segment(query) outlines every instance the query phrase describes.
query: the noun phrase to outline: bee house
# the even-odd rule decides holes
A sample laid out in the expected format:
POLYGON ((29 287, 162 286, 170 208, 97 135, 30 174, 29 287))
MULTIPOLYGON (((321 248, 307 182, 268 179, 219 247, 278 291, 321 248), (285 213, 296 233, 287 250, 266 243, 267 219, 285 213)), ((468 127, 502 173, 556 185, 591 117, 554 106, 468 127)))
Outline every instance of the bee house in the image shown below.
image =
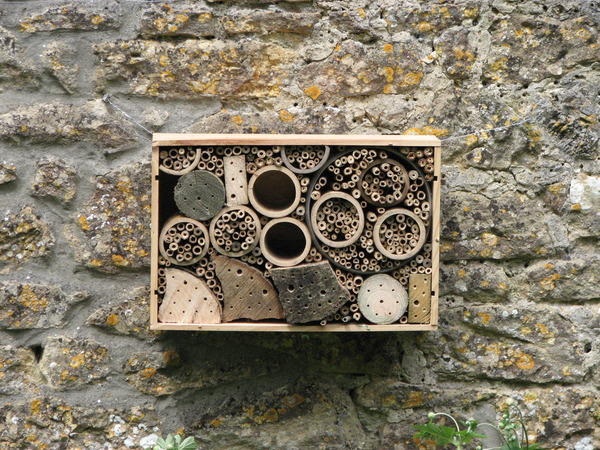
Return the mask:
POLYGON ((152 152, 151 328, 157 330, 296 331, 411 331, 436 329, 438 321, 441 142, 433 136, 365 135, 282 135, 154 134, 152 152))

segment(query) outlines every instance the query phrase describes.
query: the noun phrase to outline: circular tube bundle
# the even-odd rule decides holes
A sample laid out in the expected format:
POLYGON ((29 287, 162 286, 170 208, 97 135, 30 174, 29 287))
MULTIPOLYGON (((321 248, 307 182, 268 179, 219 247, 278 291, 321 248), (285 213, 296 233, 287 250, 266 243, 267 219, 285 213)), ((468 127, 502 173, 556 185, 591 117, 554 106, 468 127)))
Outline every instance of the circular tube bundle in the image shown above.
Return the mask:
POLYGON ((259 218, 253 210, 243 205, 237 205, 222 209, 212 220, 209 227, 210 235, 210 240, 214 248, 223 255, 237 257, 245 255, 252 251, 256 246, 260 238, 261 226, 259 218))
POLYGON ((328 160, 330 153, 330 146, 325 146, 317 149, 308 147, 306 150, 291 151, 284 146, 283 145, 281 153, 282 162, 288 169, 297 174, 311 174, 322 168, 328 160))
POLYGON ((395 208, 386 212, 378 218, 375 224, 373 232, 373 238, 375 246, 384 256, 393 260, 405 260, 411 258, 419 252, 425 243, 426 235, 426 227, 422 220, 414 212, 401 208, 395 208), (388 225, 389 219, 395 219, 388 225))
POLYGON ((174 148, 161 150, 159 154, 159 169, 164 172, 171 175, 183 175, 192 171, 197 166, 200 159, 200 150, 193 147, 181 147, 179 148, 174 148))
POLYGON ((362 197, 368 202, 377 206, 393 206, 399 204, 406 197, 409 187, 409 178, 408 173, 402 164, 394 159, 387 158, 376 160, 370 163, 365 170, 361 172, 358 184, 358 188, 362 197))
POLYGON ((191 265, 197 262, 207 253, 209 245, 209 235, 205 225, 193 219, 181 216, 174 216, 166 222, 161 231, 159 238, 159 250, 161 255, 168 261, 174 264, 186 266, 191 265))
POLYGON ((312 231, 319 240, 330 247, 337 248, 346 247, 356 242, 359 238, 364 228, 365 221, 363 211, 358 201, 353 197, 347 193, 336 191, 330 191, 321 196, 312 207, 311 220, 312 231))

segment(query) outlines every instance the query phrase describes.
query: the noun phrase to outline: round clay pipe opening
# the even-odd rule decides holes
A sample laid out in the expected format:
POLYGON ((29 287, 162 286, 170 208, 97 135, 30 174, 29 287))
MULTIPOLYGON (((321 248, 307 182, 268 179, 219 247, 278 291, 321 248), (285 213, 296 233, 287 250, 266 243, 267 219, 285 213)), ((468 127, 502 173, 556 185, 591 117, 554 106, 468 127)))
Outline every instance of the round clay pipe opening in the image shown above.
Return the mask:
POLYGON ((301 191, 300 184, 296 176, 288 169, 272 165, 259 169, 251 178, 248 185, 248 191, 249 201, 256 210, 262 214, 268 217, 276 218, 285 216, 291 213, 298 205, 300 201, 301 191))
POLYGON ((309 253, 311 245, 311 241, 309 231, 305 224, 295 219, 289 218, 272 219, 263 229, 260 239, 260 244, 261 250, 265 258, 273 264, 278 266, 287 267, 295 265, 303 261, 309 253))

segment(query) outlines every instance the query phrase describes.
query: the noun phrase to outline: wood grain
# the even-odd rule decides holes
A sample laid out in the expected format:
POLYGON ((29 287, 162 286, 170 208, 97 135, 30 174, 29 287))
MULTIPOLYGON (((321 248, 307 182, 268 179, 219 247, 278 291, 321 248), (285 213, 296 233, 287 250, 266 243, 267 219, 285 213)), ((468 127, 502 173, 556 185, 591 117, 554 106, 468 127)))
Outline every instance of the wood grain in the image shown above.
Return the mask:
POLYGON ((225 183, 225 188, 227 203, 228 206, 240 205, 244 205, 248 204, 248 186, 246 174, 246 164, 244 155, 237 156, 226 156, 223 158, 224 166, 223 164, 225 183))
POLYGON ((431 274, 410 274, 409 279, 408 323, 430 323, 431 301, 431 274))
POLYGON ((277 293, 272 285, 259 270, 240 261, 223 256, 217 256, 213 258, 216 268, 216 274, 221 283, 224 295, 223 318, 224 323, 239 319, 259 320, 264 319, 282 319, 284 315, 277 293))
POLYGON ((225 189, 221 180, 210 172, 202 170, 196 170, 180 177, 174 189, 174 197, 176 205, 184 215, 200 221, 210 220, 223 207, 225 200, 225 189))
POLYGON ((166 291, 161 305, 158 312, 158 321, 165 323, 183 323, 206 324, 216 324, 221 322, 221 306, 212 292, 208 287, 204 281, 183 270, 168 268, 166 271, 166 291))
POLYGON ((388 275, 382 274, 377 274, 366 279, 360 289, 358 296, 358 304, 361 312, 365 318, 371 322, 378 324, 390 324, 399 320, 406 310, 408 301, 406 291, 399 281, 388 275))
POLYGON ((286 321, 290 323, 302 323, 319 321, 334 313, 343 305, 350 300, 349 292, 340 285, 333 270, 328 262, 320 262, 293 267, 277 268, 271 269, 271 273, 279 294, 285 313, 286 321))

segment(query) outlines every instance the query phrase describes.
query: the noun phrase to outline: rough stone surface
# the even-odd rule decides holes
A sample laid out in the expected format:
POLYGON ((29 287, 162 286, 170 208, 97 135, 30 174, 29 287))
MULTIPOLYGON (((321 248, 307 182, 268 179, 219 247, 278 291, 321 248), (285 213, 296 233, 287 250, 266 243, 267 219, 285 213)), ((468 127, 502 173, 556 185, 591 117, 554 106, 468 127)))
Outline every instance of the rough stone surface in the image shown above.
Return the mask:
POLYGON ((60 328, 66 324, 66 317, 70 309, 74 304, 86 299, 87 293, 81 292, 71 295, 67 295, 57 286, 37 284, 26 284, 15 281, 0 282, 0 329, 60 328))
POLYGON ((14 165, 4 162, 0 162, 0 184, 4 184, 9 183, 17 179, 16 168, 14 165))
POLYGON ((30 259, 42 257, 48 254, 54 245, 55 241, 54 235, 48 224, 42 220, 33 208, 29 206, 24 206, 18 212, 5 211, 3 219, 0 224, 0 271, 5 272, 11 268, 22 264, 30 259))
POLYGON ((62 160, 54 158, 44 158, 37 162, 37 167, 32 186, 32 195, 36 197, 49 197, 57 200, 64 204, 69 204, 74 198, 76 194, 77 174, 76 170, 68 165, 62 160))
POLYGON ((78 262, 86 266, 102 272, 113 273, 125 269, 137 269, 149 266, 150 236, 150 165, 146 163, 137 163, 108 173, 97 178, 94 193, 75 220, 76 224, 68 226, 66 231, 78 262))
POLYGON ((39 368, 50 388, 57 390, 66 390, 100 381, 106 377, 110 370, 108 366, 109 352, 107 348, 92 340, 65 336, 53 336, 46 341, 42 358, 39 362, 39 368))
POLYGON ((143 339, 152 340, 157 338, 160 332, 150 331, 148 325, 150 318, 149 306, 150 292, 148 286, 139 286, 122 293, 120 300, 112 304, 101 307, 92 313, 87 319, 86 324, 95 326, 103 329, 111 333, 128 336, 133 336, 143 339))
POLYGON ((5 1, 0 10, 0 162, 0 206, 0 404, 0 448, 149 448, 160 435, 179 430, 196 436, 203 448, 268 449, 319 448, 415 449, 414 424, 426 422, 427 411, 450 411, 460 418, 494 422, 510 397, 519 403, 532 440, 544 448, 588 450, 600 447, 598 391, 600 384, 599 203, 600 155, 600 17, 596 1, 352 0, 224 0, 161 2, 75 2, 5 1), (285 334, 185 332, 151 333, 147 327, 150 208, 149 142, 144 131, 102 100, 103 95, 151 131, 214 133, 434 134, 443 140, 440 327, 433 333, 285 334), (77 169, 77 194, 67 206, 31 195, 39 160, 60 159, 77 169))
POLYGON ((76 61, 76 49, 69 45, 56 40, 47 44, 42 57, 46 70, 57 80, 60 85, 67 93, 72 94, 77 90, 80 68, 76 61))
POLYGON ((108 112, 103 102, 99 99, 84 104, 80 106, 76 105, 55 103, 20 106, 6 113, 0 115, 0 139, 7 140, 24 145, 31 143, 35 144, 89 142, 109 152, 130 148, 136 140, 129 125, 123 123, 108 112))
POLYGON ((79 4, 76 2, 50 6, 26 15, 19 20, 20 32, 31 33, 45 31, 65 30, 88 31, 94 31, 112 29, 118 27, 119 23, 119 3, 115 1, 108 1, 101 4, 94 5, 94 3, 84 4, 79 4))

